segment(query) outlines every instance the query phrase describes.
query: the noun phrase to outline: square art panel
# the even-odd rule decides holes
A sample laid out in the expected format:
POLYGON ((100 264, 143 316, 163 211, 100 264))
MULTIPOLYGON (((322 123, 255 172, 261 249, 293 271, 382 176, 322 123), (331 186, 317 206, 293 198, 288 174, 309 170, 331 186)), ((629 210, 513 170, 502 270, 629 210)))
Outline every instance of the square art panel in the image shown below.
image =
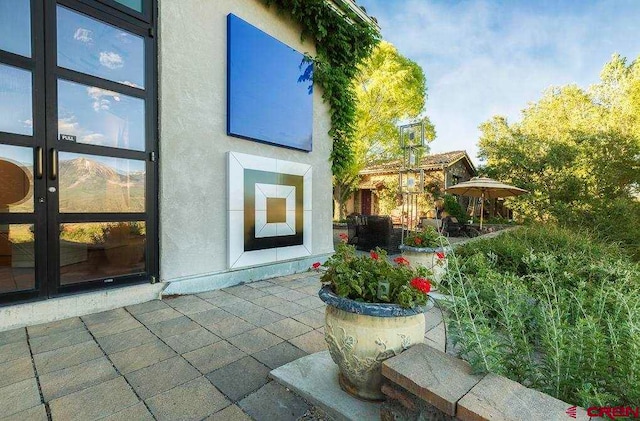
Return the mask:
POLYGON ((234 152, 228 152, 228 178, 229 268, 252 266, 307 256, 311 254, 311 179, 312 173, 310 165, 234 152))
POLYGON ((233 14, 229 14, 227 20, 227 79, 227 134, 233 136, 306 151, 312 151, 313 113, 313 63, 301 53, 269 35, 233 14))

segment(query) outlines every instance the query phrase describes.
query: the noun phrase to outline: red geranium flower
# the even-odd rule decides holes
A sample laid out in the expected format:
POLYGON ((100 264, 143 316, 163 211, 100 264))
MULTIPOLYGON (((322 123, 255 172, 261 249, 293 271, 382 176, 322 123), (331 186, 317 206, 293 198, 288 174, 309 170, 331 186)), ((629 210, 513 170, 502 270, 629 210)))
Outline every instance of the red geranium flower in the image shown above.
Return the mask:
POLYGON ((379 254, 374 251, 371 251, 370 254, 371 258, 375 260, 378 260, 379 258, 379 254))
POLYGON ((321 263, 320 262, 316 262, 312 264, 312 268, 315 270, 317 270, 321 265, 321 263))
POLYGON ((409 266, 410 264, 410 263, 406 258, 402 257, 396 257, 393 261, 399 265, 404 265, 409 266))
POLYGON ((422 239, 418 237, 416 237, 415 240, 414 239, 416 245, 420 245, 422 243, 422 239))
POLYGON ((430 292, 431 286, 430 281, 424 278, 418 277, 417 277, 411 280, 411 286, 421 291, 426 294, 430 292))
POLYGON ((339 237, 342 242, 347 242, 348 240, 348 235, 344 233, 340 233, 342 234, 339 234, 339 237))
POLYGON ((445 253, 441 252, 437 252, 435 253, 437 258, 441 260, 443 260, 445 257, 445 253))

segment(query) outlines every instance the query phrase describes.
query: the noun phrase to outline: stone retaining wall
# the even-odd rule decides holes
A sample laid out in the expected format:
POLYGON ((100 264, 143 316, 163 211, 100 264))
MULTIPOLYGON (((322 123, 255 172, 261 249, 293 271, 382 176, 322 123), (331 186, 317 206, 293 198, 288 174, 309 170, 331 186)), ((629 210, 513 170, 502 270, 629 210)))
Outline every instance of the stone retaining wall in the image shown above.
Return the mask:
POLYGON ((467 362, 435 349, 425 344, 418 344, 397 356, 383 362, 382 371, 385 381, 382 389, 387 398, 381 408, 381 421, 430 420, 442 421, 461 420, 465 421, 502 420, 549 420, 568 421, 574 419, 586 421, 591 419, 583 408, 576 408, 576 417, 570 417, 566 412, 572 405, 493 373, 485 374, 473 374, 470 366, 467 362))

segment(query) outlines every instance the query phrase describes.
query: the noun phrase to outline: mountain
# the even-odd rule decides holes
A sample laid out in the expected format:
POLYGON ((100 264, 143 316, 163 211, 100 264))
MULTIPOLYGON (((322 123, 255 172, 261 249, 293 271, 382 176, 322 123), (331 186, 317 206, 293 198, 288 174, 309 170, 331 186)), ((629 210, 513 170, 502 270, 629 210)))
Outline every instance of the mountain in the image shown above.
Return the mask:
POLYGON ((60 211, 81 213, 90 212, 144 212, 145 180, 145 171, 118 171, 107 164, 83 157, 60 161, 59 168, 59 191, 60 211))

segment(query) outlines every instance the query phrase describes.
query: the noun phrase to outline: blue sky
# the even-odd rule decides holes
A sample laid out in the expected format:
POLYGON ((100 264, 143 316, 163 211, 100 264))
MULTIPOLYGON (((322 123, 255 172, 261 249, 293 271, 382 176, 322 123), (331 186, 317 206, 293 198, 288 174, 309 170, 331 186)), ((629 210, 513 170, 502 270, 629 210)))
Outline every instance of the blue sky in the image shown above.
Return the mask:
POLYGON ((575 83, 583 87, 596 83, 602 66, 617 52, 631 60, 640 56, 640 0, 630 0, 485 1, 407 0, 358 0, 358 4, 366 7, 368 13, 378 19, 384 39, 396 45, 400 52, 418 63, 425 71, 428 86, 427 113, 436 127, 437 139, 430 144, 433 153, 465 148, 477 163, 478 125, 497 114, 507 116, 510 121, 518 120, 522 109, 531 101, 536 101, 547 87, 575 83))

